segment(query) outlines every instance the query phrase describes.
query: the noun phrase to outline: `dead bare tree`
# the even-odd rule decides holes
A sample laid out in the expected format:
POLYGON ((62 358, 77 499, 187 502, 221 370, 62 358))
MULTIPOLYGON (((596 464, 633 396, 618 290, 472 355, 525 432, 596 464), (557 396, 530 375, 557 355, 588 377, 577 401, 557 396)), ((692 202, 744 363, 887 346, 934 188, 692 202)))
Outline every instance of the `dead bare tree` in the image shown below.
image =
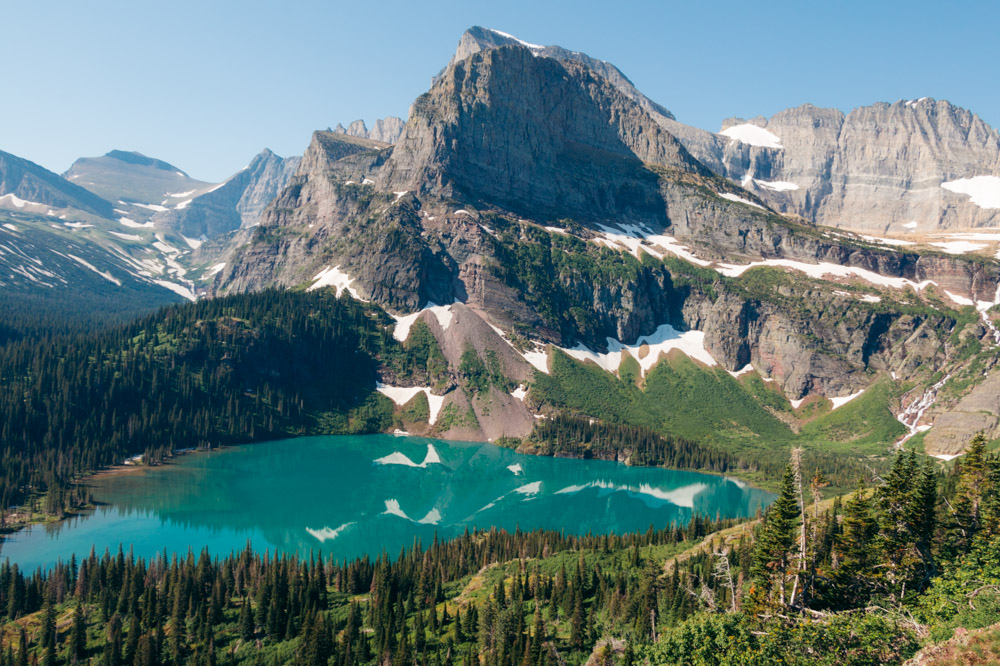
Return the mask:
POLYGON ((805 510, 802 477, 802 447, 795 447, 791 453, 791 463, 793 470, 801 520, 799 544, 799 551, 797 559, 796 570, 792 591, 788 604, 794 606, 800 584, 800 578, 806 567, 806 557, 807 543, 806 539, 807 527, 807 519, 805 510))
POLYGON ((714 553, 716 561, 713 575, 717 578, 722 579, 730 594, 731 605, 731 612, 737 612, 736 601, 736 591, 733 580, 731 568, 728 556, 728 549, 714 553))

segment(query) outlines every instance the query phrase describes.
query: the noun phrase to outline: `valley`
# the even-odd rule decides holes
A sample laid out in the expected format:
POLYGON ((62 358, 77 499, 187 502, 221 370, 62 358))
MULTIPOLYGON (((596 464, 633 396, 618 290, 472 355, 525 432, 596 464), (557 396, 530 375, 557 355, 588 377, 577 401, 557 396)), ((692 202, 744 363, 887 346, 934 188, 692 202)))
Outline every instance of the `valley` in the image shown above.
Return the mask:
POLYGON ((685 124, 607 61, 474 25, 404 118, 391 116, 313 131, 304 154, 281 157, 265 148, 221 183, 196 179, 170 162, 126 149, 77 159, 62 175, 0 151, 0 556, 0 664, 545 664, 901 663, 967 648, 996 656, 1000 575, 1000 134, 970 110, 931 97, 874 103, 847 111, 805 104, 763 117, 725 119, 717 133, 685 124))

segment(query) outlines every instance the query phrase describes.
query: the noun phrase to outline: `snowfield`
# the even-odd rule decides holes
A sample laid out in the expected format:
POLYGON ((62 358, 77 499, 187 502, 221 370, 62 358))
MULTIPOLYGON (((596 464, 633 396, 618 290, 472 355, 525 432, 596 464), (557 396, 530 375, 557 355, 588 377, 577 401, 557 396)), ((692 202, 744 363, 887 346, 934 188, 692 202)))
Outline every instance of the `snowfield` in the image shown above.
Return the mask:
POLYGON ((327 267, 314 276, 314 282, 308 289, 309 292, 324 287, 331 287, 335 288, 338 299, 345 288, 351 296, 357 300, 367 302, 367 299, 362 298, 357 291, 349 285, 354 281, 348 274, 340 270, 340 266, 327 267))
POLYGON ((993 209, 1000 208, 1000 176, 977 176, 972 178, 964 178, 953 181, 944 182, 940 184, 942 188, 955 193, 968 195, 972 203, 984 209, 993 209))
POLYGON ((393 332, 393 337, 400 342, 405 342, 408 337, 410 329, 422 313, 426 311, 433 313, 442 329, 447 330, 451 323, 453 316, 452 305, 440 306, 429 302, 424 308, 408 315, 391 315, 397 322, 393 332))
POLYGON ((625 354, 630 355, 638 361, 643 375, 655 365, 661 355, 677 348, 691 358, 708 366, 714 366, 718 364, 704 346, 704 333, 700 331, 678 331, 668 324, 663 324, 651 335, 639 337, 634 344, 626 345, 612 338, 607 338, 608 352, 602 354, 591 350, 582 344, 569 348, 559 348, 572 357, 581 361, 590 361, 609 372, 616 374, 625 354))
POLYGON ((444 400, 444 396, 439 396, 433 395, 429 387, 395 387, 383 384, 380 381, 376 386, 377 391, 390 399, 398 406, 403 406, 408 402, 418 393, 422 392, 426 395, 429 406, 429 415, 428 424, 433 425, 436 421, 443 405, 444 400))
POLYGON ((719 133, 733 140, 748 144, 752 146, 781 149, 782 147, 780 138, 776 135, 764 128, 747 123, 733 126, 719 133))

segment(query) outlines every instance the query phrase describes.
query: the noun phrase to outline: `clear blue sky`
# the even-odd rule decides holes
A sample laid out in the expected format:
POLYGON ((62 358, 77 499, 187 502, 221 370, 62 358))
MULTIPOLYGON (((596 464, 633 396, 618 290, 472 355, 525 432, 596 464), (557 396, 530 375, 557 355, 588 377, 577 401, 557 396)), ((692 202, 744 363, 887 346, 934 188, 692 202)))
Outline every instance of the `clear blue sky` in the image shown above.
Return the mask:
POLYGON ((113 149, 136 150, 171 162, 198 178, 216 182, 229 176, 265 146, 282 155, 302 153, 312 131, 361 118, 369 122, 386 115, 405 116, 412 100, 429 87, 430 78, 447 62, 465 28, 478 24, 506 31, 530 42, 561 45, 615 63, 645 94, 672 110, 680 121, 717 131, 724 117, 766 115, 807 102, 846 110, 872 102, 931 96, 969 108, 995 127, 1000 126, 1000 56, 996 49, 1000 1, 911 1, 767 2, 763 1, 563 2, 527 1, 381 2, 135 1, 6 0, 0 36, 0 148, 62 173, 76 157, 99 155, 113 149))

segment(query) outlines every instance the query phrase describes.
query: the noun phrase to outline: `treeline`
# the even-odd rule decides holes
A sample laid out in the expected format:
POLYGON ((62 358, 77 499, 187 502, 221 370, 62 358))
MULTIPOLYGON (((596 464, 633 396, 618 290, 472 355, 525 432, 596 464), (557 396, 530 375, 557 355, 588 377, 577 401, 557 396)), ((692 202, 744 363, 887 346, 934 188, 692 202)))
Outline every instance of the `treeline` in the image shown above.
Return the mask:
MULTIPOLYGON (((572 537, 549 531, 510 534, 495 530, 470 533, 448 542, 434 541, 425 551, 418 543, 392 560, 386 555, 340 563, 331 558, 260 555, 249 548, 218 561, 205 552, 147 562, 125 554, 95 554, 28 575, 7 563, 0 567, 0 619, 7 627, 6 651, 0 651, 0 666, 33 663, 171 664, 261 663, 331 664, 396 663, 478 663, 478 655, 489 655, 493 664, 519 664, 529 654, 533 663, 557 663, 561 654, 582 650, 593 642, 608 617, 648 635, 653 630, 647 619, 656 606, 655 563, 643 555, 655 549, 692 543, 733 522, 698 518, 688 525, 640 534, 572 537), (468 595, 462 582, 494 567, 501 575, 496 585, 486 585, 485 594, 468 595), (510 581, 504 579, 501 563, 515 563, 510 581), (601 559, 583 558, 585 552, 601 554, 601 559)), ((695 602, 682 595, 676 610, 678 620, 695 610, 695 602)))
POLYGON ((540 420, 530 436, 548 454, 583 454, 587 457, 616 460, 628 458, 631 465, 665 467, 677 469, 699 469, 724 473, 739 466, 733 456, 713 448, 704 447, 683 438, 660 433, 645 427, 606 422, 570 416, 558 415, 550 419, 540 420))
POLYGON ((136 322, 94 333, 11 342, 0 350, 0 497, 5 508, 16 504, 32 493, 48 492, 47 510, 57 513, 73 496, 66 490, 76 475, 143 454, 153 463, 177 449, 198 448, 313 432, 348 433, 379 431, 391 423, 391 412, 373 396, 378 356, 400 355, 399 347, 387 332, 390 321, 383 313, 348 299, 338 300, 330 289, 307 293, 269 291, 257 294, 232 296, 169 307, 136 322))

